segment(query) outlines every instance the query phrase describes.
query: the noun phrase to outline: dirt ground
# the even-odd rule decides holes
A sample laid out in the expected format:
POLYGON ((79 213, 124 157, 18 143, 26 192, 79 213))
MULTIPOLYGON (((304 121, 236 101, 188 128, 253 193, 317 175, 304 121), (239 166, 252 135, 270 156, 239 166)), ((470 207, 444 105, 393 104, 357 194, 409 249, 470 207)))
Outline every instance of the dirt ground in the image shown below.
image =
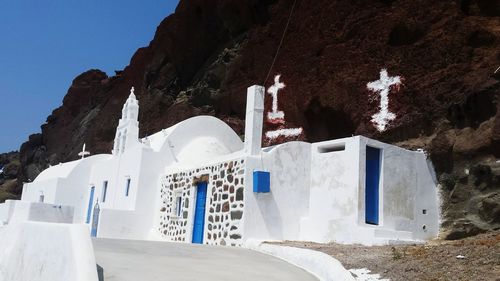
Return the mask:
POLYGON ((420 245, 367 246, 357 245, 342 245, 333 243, 323 244, 308 242, 288 241, 278 244, 321 251, 332 256, 341 262, 346 269, 357 269, 366 268, 377 274, 392 281, 405 280, 490 280, 500 281, 500 231, 494 231, 461 240, 452 241, 436 240, 420 245))

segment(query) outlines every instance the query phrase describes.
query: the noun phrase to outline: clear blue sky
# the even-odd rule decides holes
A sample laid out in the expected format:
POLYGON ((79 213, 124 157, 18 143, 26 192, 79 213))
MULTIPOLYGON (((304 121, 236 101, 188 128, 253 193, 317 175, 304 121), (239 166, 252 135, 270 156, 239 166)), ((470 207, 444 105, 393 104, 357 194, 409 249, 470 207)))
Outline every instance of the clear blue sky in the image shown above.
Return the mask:
POLYGON ((148 45, 162 19, 174 12, 179 0, 115 0, 0 0, 0 153, 18 149, 30 134, 40 132, 40 126, 54 109, 62 104, 62 100, 73 79, 80 73, 93 68, 101 69, 110 75, 128 65, 132 55, 140 47, 148 45))

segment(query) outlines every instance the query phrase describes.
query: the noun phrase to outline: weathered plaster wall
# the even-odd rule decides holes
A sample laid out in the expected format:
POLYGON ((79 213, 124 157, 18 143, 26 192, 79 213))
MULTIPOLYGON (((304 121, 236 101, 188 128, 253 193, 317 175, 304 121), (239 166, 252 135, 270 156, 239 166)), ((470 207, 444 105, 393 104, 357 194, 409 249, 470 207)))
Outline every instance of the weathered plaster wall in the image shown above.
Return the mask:
POLYGON ((431 239, 436 237, 438 233, 439 207, 436 183, 424 153, 416 151, 411 151, 363 137, 358 137, 360 141, 360 158, 359 197, 360 204, 358 208, 359 213, 358 222, 362 226, 365 219, 364 214, 365 169, 366 145, 382 149, 382 170, 380 186, 380 224, 376 226, 366 226, 375 229, 374 240, 385 241, 398 239, 413 240, 431 239))
POLYGON ((309 190, 310 168, 310 144, 302 142, 289 142, 263 151, 260 157, 247 156, 247 169, 245 175, 246 186, 245 191, 245 230, 244 234, 245 238, 279 240, 299 238, 301 218, 309 214, 309 190), (271 189, 269 193, 253 193, 253 172, 257 170, 270 172, 271 189))
POLYGON ((242 225, 241 220, 243 216, 244 202, 244 182, 245 164, 243 158, 236 159, 189 170, 175 172, 167 175, 162 178, 160 194, 159 219, 157 227, 161 238, 170 241, 178 241, 191 243, 196 201, 196 183, 204 181, 208 182, 204 232, 204 244, 217 245, 226 245, 239 246, 242 242, 242 225), (175 213, 177 193, 182 197, 181 215, 177 217, 175 213))
POLYGON ((337 140, 317 143, 312 144, 311 149, 310 206, 310 212, 308 218, 302 221, 301 230, 301 239, 322 242, 335 241, 347 243, 357 239, 361 235, 369 236, 371 233, 361 232, 356 228, 358 213, 358 199, 357 192, 359 173, 359 140, 356 138, 346 138, 337 140))
POLYGON ((0 227, 0 247, 3 251, 0 255, 0 280, 39 281, 65 281, 69 280, 80 281, 98 281, 96 263, 88 230, 84 225, 55 223, 23 222, 0 227))

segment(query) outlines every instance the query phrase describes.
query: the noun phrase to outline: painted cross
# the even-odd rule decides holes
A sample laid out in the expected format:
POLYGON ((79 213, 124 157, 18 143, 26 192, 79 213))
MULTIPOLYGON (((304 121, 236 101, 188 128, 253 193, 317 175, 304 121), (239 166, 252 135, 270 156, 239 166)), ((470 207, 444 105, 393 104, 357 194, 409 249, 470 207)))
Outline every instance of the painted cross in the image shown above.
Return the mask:
POLYGON ((278 124, 278 128, 274 130, 266 132, 265 136, 270 140, 276 139, 280 137, 297 137, 302 133, 303 129, 301 128, 285 128, 285 115, 283 111, 278 111, 278 91, 286 86, 284 83, 279 81, 281 75, 276 75, 274 78, 274 83, 267 91, 272 97, 272 111, 268 112, 267 117, 269 123, 274 124, 278 124))
POLYGON ((284 112, 278 110, 278 91, 281 89, 285 88, 285 84, 279 81, 281 75, 276 75, 274 79, 274 85, 270 86, 267 92, 268 93, 272 96, 272 111, 268 112, 267 116, 268 120, 272 123, 283 123, 284 121, 284 112))
POLYGON ((83 159, 86 157, 84 156, 90 155, 90 152, 89 152, 84 149, 86 149, 86 145, 84 142, 82 150, 79 154, 78 152, 78 156, 81 156, 81 159, 83 159))
POLYGON ((389 98, 388 96, 392 87, 394 86, 397 92, 399 90, 399 86, 402 84, 401 77, 399 76, 390 77, 386 69, 382 69, 380 72, 380 76, 379 80, 367 83, 367 88, 371 91, 380 95, 380 111, 372 116, 371 121, 374 123, 377 130, 381 132, 385 130, 388 123, 396 118, 395 114, 389 111, 389 98))

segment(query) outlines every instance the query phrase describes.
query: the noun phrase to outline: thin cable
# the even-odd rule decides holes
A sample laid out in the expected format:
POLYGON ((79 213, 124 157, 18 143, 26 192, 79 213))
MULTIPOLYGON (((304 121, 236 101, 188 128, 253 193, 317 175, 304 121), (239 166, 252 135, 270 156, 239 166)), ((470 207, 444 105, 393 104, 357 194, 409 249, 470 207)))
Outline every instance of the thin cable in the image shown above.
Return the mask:
POLYGON ((265 87, 265 83, 266 84, 273 67, 278 56, 280 49, 282 45, 288 28, 291 20, 296 2, 296 0, 294 0, 288 19, 284 30, 279 44, 274 57, 272 63, 265 79, 263 84, 261 85, 265 87))

